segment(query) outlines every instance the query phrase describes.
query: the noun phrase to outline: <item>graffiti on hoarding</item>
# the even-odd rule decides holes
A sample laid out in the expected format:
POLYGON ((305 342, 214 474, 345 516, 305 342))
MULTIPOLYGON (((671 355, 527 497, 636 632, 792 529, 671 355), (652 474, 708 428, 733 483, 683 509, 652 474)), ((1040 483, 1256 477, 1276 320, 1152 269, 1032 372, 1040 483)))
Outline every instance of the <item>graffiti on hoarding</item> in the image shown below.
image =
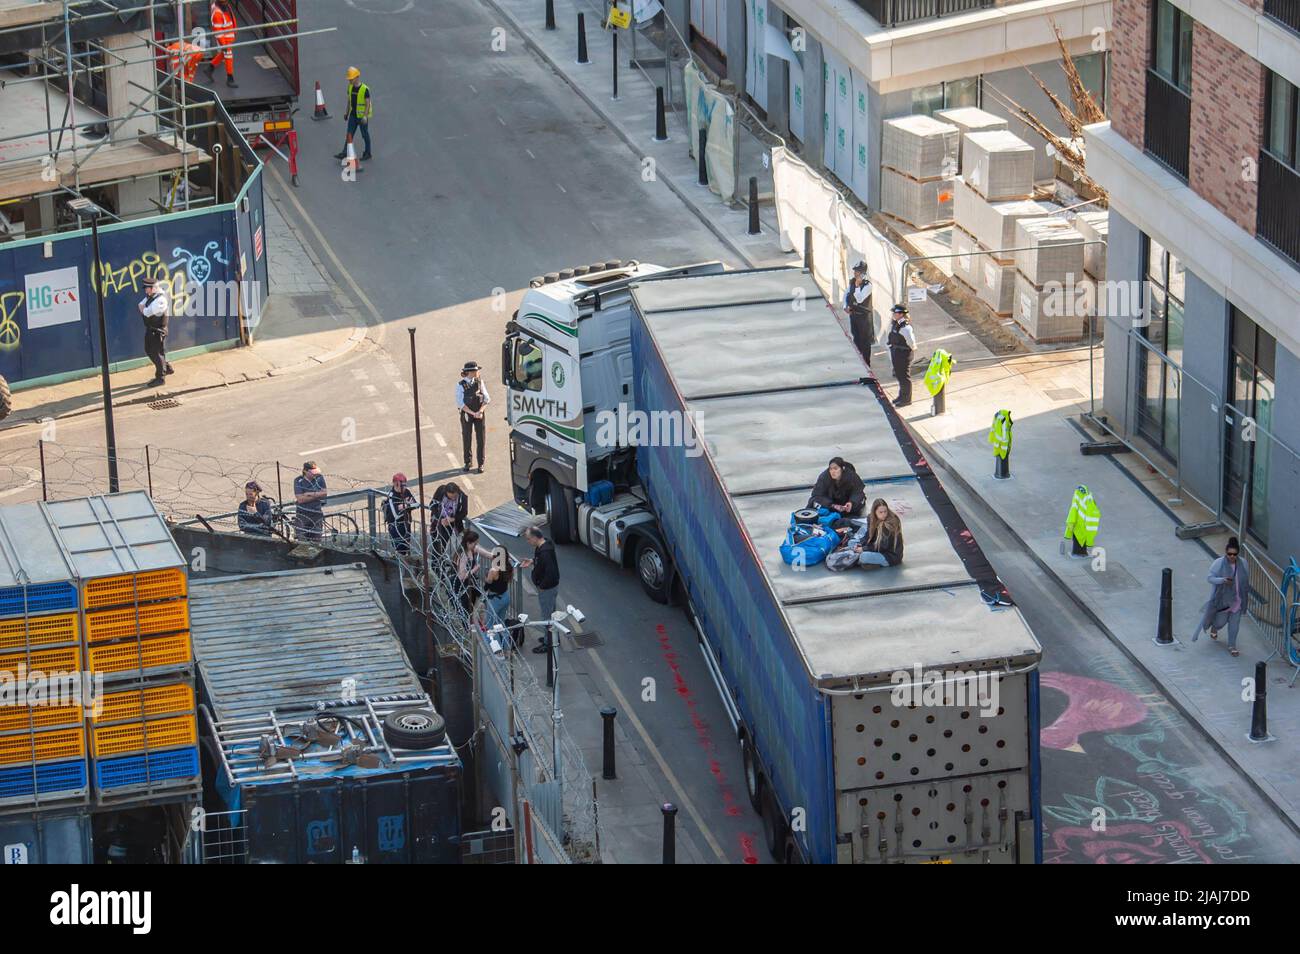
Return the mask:
POLYGON ((198 285, 204 284, 211 275, 212 266, 207 255, 212 252, 212 258, 220 264, 225 265, 229 264, 219 251, 221 245, 215 241, 209 241, 204 248, 203 254, 197 255, 181 247, 174 248, 172 254, 176 258, 170 267, 174 270, 180 265, 184 264, 191 280, 198 285))
POLYGON ((20 326, 17 321, 17 316, 25 297, 25 291, 11 291, 0 295, 0 351, 13 351, 19 347, 21 340, 20 326))

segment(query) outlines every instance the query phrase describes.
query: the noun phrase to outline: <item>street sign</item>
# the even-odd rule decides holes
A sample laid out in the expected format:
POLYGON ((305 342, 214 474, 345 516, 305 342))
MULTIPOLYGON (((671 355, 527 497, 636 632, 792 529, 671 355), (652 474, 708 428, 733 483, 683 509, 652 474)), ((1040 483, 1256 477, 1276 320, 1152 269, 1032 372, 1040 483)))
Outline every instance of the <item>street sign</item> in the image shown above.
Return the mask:
POLYGON ((624 10, 615 5, 610 7, 608 23, 618 28, 627 29, 631 24, 631 15, 630 11, 624 10))

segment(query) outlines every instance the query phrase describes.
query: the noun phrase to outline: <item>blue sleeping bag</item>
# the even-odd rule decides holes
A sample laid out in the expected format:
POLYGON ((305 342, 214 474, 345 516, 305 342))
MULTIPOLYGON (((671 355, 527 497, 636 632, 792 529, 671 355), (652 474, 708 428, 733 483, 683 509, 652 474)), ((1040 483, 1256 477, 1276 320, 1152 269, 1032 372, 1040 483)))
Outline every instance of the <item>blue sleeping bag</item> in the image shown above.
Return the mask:
POLYGON ((809 566, 822 562, 840 543, 839 535, 829 527, 840 515, 825 508, 797 510, 792 515, 784 543, 779 548, 783 561, 788 565, 809 566))

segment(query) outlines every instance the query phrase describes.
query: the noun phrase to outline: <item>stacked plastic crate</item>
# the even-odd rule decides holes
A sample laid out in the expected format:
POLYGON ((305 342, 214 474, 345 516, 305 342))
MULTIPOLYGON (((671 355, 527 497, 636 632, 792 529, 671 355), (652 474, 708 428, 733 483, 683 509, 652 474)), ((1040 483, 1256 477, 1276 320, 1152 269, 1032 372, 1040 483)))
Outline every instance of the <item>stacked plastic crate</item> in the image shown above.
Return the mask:
POLYGON ((74 806, 87 802, 89 788, 81 692, 51 693, 51 689, 79 684, 82 670, 79 593, 74 574, 37 503, 0 508, 0 677, 8 689, 0 697, 0 812, 50 804, 74 806))
POLYGON ((166 526, 146 494, 139 492, 48 503, 43 505, 77 575, 80 594, 83 650, 87 672, 98 688, 95 706, 87 705, 85 726, 93 799, 99 806, 184 794, 198 789, 200 777, 186 565, 166 526))

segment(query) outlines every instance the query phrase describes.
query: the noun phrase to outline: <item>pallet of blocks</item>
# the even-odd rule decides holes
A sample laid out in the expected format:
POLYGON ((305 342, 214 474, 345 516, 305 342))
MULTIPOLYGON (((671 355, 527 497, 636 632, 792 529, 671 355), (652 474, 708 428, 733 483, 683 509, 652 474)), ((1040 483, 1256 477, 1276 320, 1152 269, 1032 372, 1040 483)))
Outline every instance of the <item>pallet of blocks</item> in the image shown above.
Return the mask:
POLYGON ((1104 280, 1106 272, 1106 253, 1108 238, 1108 222, 1109 216, 1107 211, 1084 211, 1075 214, 1074 226, 1086 240, 1104 243, 1086 245, 1083 252, 1085 272, 1095 280, 1104 280))
POLYGON ((146 493, 134 492, 42 504, 75 569, 80 598, 82 643, 86 669, 98 689, 96 705, 87 707, 85 725, 92 802, 98 806, 123 806, 197 795, 201 788, 188 591, 187 566, 166 525, 146 493))
POLYGON ((969 133, 963 139, 963 179, 981 196, 989 202, 1032 198, 1034 186, 1035 151, 1031 146, 1007 130, 969 133))
MULTIPOLYGON (((954 217, 956 224, 970 234, 986 249, 998 251, 1017 247, 1016 225, 1021 219, 1042 217, 1061 211, 1049 202, 1026 199, 989 202, 963 179, 954 181, 954 217)), ((998 256, 1002 261, 1012 261, 1015 253, 1007 252, 998 256)))
POLYGON ((976 107, 956 107, 935 112, 935 118, 943 122, 956 126, 959 131, 958 162, 957 173, 964 171, 962 164, 964 152, 964 138, 968 133, 1008 130, 1008 121, 976 107))
POLYGON ((1039 343, 1077 341, 1086 335, 1094 298, 1087 297, 1088 289, 1095 291, 1083 271, 1082 235, 1068 223, 1056 218, 1030 218, 1017 223, 1016 278, 1014 319, 1032 339, 1039 343))
POLYGON ((921 115, 890 119, 883 124, 881 166, 881 211, 918 229, 945 224, 952 219, 952 177, 956 171, 960 132, 955 126, 921 115))
POLYGON ((976 283, 976 270, 978 266, 978 242, 957 223, 953 228, 951 234, 951 243, 954 256, 952 260, 953 276, 973 294, 977 294, 978 290, 976 283))
POLYGON ((89 776, 84 729, 85 684, 83 678, 79 593, 74 572, 38 503, 25 503, 0 508, 0 678, 9 690, 0 695, 0 813, 83 806, 89 800, 89 776))

